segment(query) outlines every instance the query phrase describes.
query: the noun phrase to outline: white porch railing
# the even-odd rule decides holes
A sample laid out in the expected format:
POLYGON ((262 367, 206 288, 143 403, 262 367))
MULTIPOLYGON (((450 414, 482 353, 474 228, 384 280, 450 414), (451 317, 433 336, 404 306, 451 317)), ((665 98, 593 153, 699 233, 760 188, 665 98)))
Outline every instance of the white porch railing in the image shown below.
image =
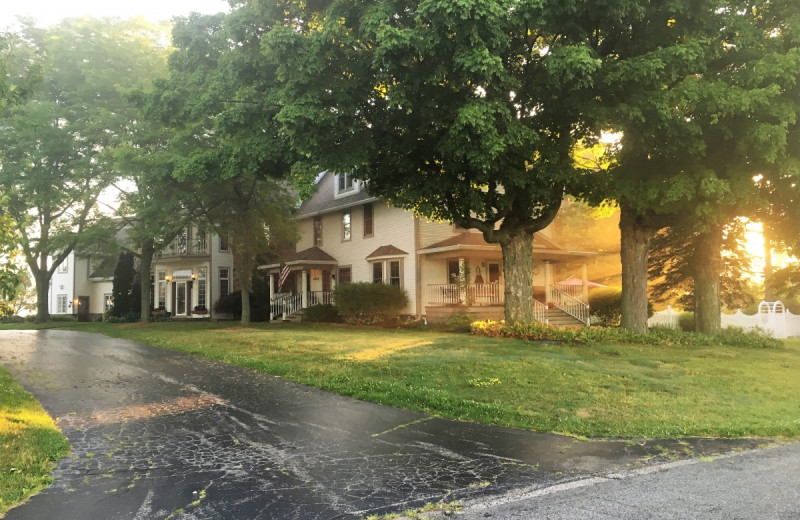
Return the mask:
POLYGON ((332 293, 329 291, 311 291, 306 293, 280 293, 275 295, 270 302, 270 311, 272 320, 282 315, 284 319, 297 312, 310 306, 321 304, 332 304, 332 293))
POLYGON ((547 323, 547 314, 548 306, 538 300, 534 300, 534 319, 541 323, 547 323))
POLYGON ((554 284, 553 283, 552 287, 557 290, 574 298, 582 301, 583 295, 582 291, 583 289, 581 285, 554 284))
POLYGON ((503 286, 497 283, 482 284, 466 284, 462 286, 458 284, 428 284, 428 302, 432 304, 457 305, 461 304, 474 305, 499 305, 503 303, 504 299, 503 294, 504 290, 503 286))
POLYGON ((550 292, 551 299, 555 306, 585 324, 589 325, 590 312, 588 304, 562 291, 553 285, 550 292))

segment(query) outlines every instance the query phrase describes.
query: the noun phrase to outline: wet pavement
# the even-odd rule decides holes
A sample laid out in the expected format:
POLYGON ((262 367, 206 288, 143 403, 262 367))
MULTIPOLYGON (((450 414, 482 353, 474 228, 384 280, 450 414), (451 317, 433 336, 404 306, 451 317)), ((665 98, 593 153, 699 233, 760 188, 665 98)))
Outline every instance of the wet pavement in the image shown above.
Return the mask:
POLYGON ((130 341, 70 331, 44 330, 40 331, 0 331, 0 362, 41 402, 69 438, 73 452, 56 467, 53 485, 6 515, 7 520, 46 519, 354 519, 400 511, 432 502, 473 501, 499 497, 518 489, 535 489, 630 471, 669 460, 754 448, 766 442, 758 439, 727 440, 695 439, 664 441, 589 441, 554 435, 458 422, 338 396, 246 369, 130 341))

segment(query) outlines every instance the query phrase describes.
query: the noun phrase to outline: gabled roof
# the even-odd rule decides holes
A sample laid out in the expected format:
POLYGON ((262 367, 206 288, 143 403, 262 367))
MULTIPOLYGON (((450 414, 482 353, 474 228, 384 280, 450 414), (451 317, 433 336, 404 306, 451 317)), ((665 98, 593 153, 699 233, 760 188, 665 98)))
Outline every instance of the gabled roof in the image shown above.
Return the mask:
POLYGON ((373 259, 393 257, 408 255, 408 253, 392 245, 386 245, 378 248, 365 258, 368 260, 373 259))
POLYGON ((332 172, 325 172, 318 181, 316 187, 316 191, 312 197, 302 203, 297 214, 298 219, 307 218, 357 205, 369 201, 377 200, 376 198, 369 195, 362 185, 359 190, 347 195, 336 197, 334 188, 335 174, 332 172))
POLYGON ((460 234, 435 243, 421 249, 419 253, 426 254, 445 251, 453 251, 463 249, 468 249, 472 250, 476 249, 499 250, 499 245, 495 244, 490 244, 485 241, 482 234, 478 233, 465 232, 460 234))
MULTIPOLYGON (((290 266, 306 265, 310 264, 319 265, 337 265, 338 261, 319 247, 314 246, 310 248, 291 254, 285 262, 285 265, 290 266)), ((263 269, 268 270, 282 267, 280 263, 275 263, 259 266, 259 269, 263 269)))

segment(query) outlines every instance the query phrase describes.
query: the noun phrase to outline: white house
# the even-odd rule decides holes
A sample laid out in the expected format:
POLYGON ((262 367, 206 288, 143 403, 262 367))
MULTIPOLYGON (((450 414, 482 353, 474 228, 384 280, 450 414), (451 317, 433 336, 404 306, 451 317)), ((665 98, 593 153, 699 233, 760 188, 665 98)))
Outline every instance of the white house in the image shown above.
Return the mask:
MULTIPOLYGON (((155 256, 150 274, 151 286, 151 308, 165 311, 176 317, 213 317, 213 304, 220 298, 233 291, 233 256, 227 244, 217 236, 200 230, 196 225, 183 229, 176 239, 155 256)), ((117 258, 99 260, 71 253, 63 263, 59 265, 51 279, 49 293, 49 305, 51 314, 72 314, 87 318, 100 316, 113 305, 112 296, 113 276, 117 258)))
MULTIPOLYGON (((362 281, 398 285, 408 292, 409 303, 403 314, 441 322, 456 312, 465 312, 474 318, 503 319, 504 278, 500 245, 485 242, 480 231, 463 229, 446 222, 434 222, 415 217, 411 212, 389 206, 381 200, 370 196, 362 184, 348 175, 328 172, 319 177, 315 194, 301 205, 297 217, 301 237, 296 246, 296 253, 278 263, 260 266, 271 275, 270 292, 272 317, 282 314, 286 318, 313 304, 330 302, 330 293, 336 284, 362 281), (288 266, 292 273, 279 288, 281 265, 288 266)), ((536 315, 541 321, 588 323, 588 286, 586 276, 586 262, 594 253, 561 249, 546 228, 535 236, 533 255, 534 296, 537 300, 536 315), (558 285, 557 266, 560 262, 583 262, 582 283, 578 285, 558 285)))

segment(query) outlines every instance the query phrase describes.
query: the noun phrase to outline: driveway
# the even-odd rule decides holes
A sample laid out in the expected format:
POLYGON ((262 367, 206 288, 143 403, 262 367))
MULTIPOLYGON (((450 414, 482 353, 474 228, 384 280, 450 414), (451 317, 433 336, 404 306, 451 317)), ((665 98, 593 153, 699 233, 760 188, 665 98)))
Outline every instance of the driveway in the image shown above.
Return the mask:
POLYGON ((153 518, 242 519, 309 519, 358 518, 403 510, 430 502, 459 500, 472 503, 524 489, 541 489, 649 466, 672 459, 755 447, 764 442, 755 438, 734 441, 695 439, 683 441, 584 441, 561 436, 458 422, 338 396, 257 372, 126 340, 64 330, 0 331, 0 360, 57 421, 72 445, 72 453, 57 466, 54 485, 7 514, 7 519, 149 519, 153 518))

